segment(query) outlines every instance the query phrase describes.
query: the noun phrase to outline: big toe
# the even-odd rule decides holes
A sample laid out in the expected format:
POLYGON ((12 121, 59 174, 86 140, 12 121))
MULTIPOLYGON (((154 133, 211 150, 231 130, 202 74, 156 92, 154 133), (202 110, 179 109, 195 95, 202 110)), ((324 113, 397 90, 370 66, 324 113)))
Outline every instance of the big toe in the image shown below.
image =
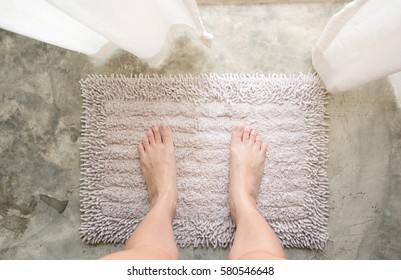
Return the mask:
POLYGON ((244 127, 239 125, 237 125, 233 128, 232 133, 231 141, 234 143, 238 143, 242 141, 243 131, 244 131, 244 127))
POLYGON ((173 142, 172 131, 170 126, 166 124, 164 124, 160 126, 160 131, 161 139, 163 143, 168 143, 173 142))

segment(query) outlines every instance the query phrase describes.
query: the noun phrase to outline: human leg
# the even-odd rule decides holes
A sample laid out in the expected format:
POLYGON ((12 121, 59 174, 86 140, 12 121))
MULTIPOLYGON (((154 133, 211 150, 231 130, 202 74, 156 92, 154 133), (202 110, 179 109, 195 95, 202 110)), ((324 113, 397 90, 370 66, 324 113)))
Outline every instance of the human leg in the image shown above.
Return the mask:
POLYGON ((229 254, 229 259, 284 259, 285 255, 280 242, 275 233, 258 211, 256 207, 256 199, 258 194, 263 172, 267 148, 261 137, 257 135, 255 131, 248 127, 237 126, 232 130, 230 160, 230 207, 232 219, 236 225, 236 230, 233 245, 229 254))
POLYGON ((104 257, 101 259, 178 259, 178 250, 175 242, 171 223, 175 213, 177 198, 176 173, 176 164, 172 133, 171 128, 167 125, 154 126, 146 135, 138 146, 138 152, 140 157, 141 167, 150 198, 150 209, 128 240, 123 251, 117 252, 104 257))

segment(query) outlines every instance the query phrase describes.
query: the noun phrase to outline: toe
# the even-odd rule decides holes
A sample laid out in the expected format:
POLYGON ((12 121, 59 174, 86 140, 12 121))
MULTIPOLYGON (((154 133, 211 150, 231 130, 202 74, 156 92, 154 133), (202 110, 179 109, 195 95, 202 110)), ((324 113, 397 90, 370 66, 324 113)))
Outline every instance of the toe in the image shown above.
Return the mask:
POLYGON ((259 134, 256 138, 256 141, 255 141, 258 148, 261 149, 261 148, 263 141, 262 137, 259 136, 259 134))
POLYGON ((244 127, 239 125, 237 125, 233 128, 232 132, 231 141, 234 142, 241 142, 242 140, 243 131, 244 127))
POLYGON ((152 130, 149 130, 146 134, 146 136, 148 139, 150 145, 154 145, 155 143, 155 138, 154 134, 152 130))
POLYGON ((243 131, 242 141, 245 143, 248 143, 250 138, 250 134, 252 130, 251 128, 246 126, 243 131))
POLYGON ((140 158, 142 159, 144 157, 145 153, 145 149, 143 143, 139 143, 137 147, 138 153, 140 158))
POLYGON ((261 151, 263 155, 266 155, 267 150, 267 146, 266 143, 263 142, 261 145, 261 151))
POLYGON ((172 131, 170 126, 166 124, 164 124, 160 126, 160 130, 161 140, 163 143, 172 142, 173 142, 172 131))
POLYGON ((160 144, 162 142, 161 137, 159 126, 154 126, 152 129, 155 141, 156 144, 160 144))
POLYGON ((255 130, 253 128, 250 133, 250 140, 253 144, 254 143, 256 142, 257 134, 255 130))
POLYGON ((147 150, 147 148, 148 150, 150 145, 149 140, 147 136, 144 136, 142 140, 142 145, 144 149, 145 152, 147 150))

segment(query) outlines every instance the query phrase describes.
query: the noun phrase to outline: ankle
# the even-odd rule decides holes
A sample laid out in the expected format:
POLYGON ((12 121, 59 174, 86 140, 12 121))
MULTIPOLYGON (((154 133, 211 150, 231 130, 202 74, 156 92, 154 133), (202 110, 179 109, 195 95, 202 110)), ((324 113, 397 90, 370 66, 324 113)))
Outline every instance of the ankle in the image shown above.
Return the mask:
POLYGON ((230 209, 232 218, 235 224, 237 224, 239 219, 245 218, 257 211, 256 205, 256 201, 253 197, 249 196, 244 196, 236 197, 231 196, 230 201, 230 209))
POLYGON ((230 202, 240 207, 248 206, 257 208, 256 207, 256 199, 258 194, 253 193, 252 190, 247 189, 243 188, 237 188, 233 187, 231 190, 230 195, 230 202))
POLYGON ((171 219, 173 219, 175 215, 176 212, 177 198, 171 195, 159 195, 161 196, 153 197, 151 201, 151 207, 150 205, 151 210, 155 210, 159 211, 164 214, 168 214, 171 219))

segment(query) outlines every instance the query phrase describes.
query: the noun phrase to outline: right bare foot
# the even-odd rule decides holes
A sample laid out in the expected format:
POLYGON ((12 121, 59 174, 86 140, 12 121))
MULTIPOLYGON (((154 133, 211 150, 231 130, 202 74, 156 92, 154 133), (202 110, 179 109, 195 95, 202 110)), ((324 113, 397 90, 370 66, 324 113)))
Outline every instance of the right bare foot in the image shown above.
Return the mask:
POLYGON ((267 147, 260 136, 251 128, 237 125, 233 128, 231 139, 230 162, 230 208, 232 218, 235 224, 239 213, 242 209, 256 208, 256 200, 259 190, 264 168, 264 164, 266 156, 267 147))
POLYGON ((145 180, 150 198, 151 208, 156 205, 160 205, 166 208, 172 219, 175 213, 177 198, 176 171, 176 163, 172 132, 170 126, 164 124, 159 126, 154 127, 148 131, 142 141, 138 146, 138 151, 140 158, 141 167, 145 180))

